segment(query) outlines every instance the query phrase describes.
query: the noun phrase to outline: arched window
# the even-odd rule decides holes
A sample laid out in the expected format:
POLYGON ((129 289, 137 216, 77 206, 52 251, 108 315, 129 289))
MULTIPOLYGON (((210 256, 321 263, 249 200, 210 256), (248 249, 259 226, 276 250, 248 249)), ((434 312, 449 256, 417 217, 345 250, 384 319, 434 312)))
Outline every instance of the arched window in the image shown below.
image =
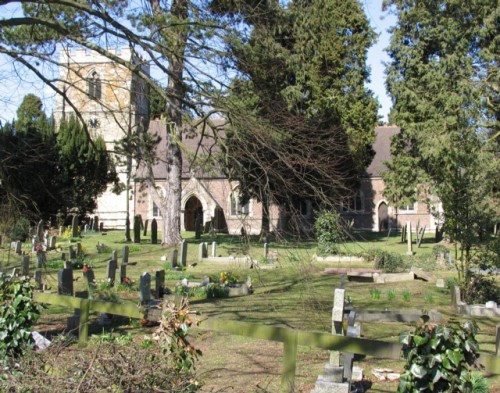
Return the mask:
POLYGON ((232 216, 243 215, 248 215, 250 210, 249 207, 249 202, 248 202, 244 204, 241 203, 240 196, 237 190, 234 190, 231 194, 231 198, 230 196, 231 201, 230 212, 232 216))
POLYGON ((364 196, 362 192, 363 191, 358 191, 355 195, 348 198, 342 203, 342 211, 347 212, 360 212, 364 211, 364 196))
POLYGON ((101 97, 101 82, 98 74, 95 70, 94 72, 93 70, 87 79, 87 92, 90 98, 95 99, 100 99, 101 97))

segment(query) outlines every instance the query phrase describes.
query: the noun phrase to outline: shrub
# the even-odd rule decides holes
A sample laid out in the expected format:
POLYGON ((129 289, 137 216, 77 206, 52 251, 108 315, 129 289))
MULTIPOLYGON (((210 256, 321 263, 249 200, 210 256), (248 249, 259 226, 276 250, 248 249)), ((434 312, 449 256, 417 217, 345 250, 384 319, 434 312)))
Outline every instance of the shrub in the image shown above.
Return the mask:
POLYGON ((378 255, 375 260, 375 268, 383 270, 386 272, 397 272, 403 270, 404 266, 404 262, 402 256, 398 254, 389 252, 381 251, 378 255))
POLYGON ((471 391, 471 368, 478 356, 479 347, 475 337, 477 330, 477 326, 474 321, 467 321, 460 325, 454 321, 448 326, 443 326, 427 323, 417 328, 414 333, 408 333, 402 336, 403 353, 407 363, 401 376, 397 392, 415 392, 419 391, 440 392, 459 392, 471 391))
POLYGON ((387 292, 387 297, 389 301, 394 300, 396 297, 396 290, 392 288, 387 292))
POLYGON ((404 291, 403 289, 402 296, 404 301, 406 302, 410 302, 411 298, 411 292, 409 290, 405 289, 404 291))
POLYGON ((30 342, 31 332, 31 328, 37 321, 43 308, 38 304, 33 301, 33 288, 29 282, 29 278, 23 277, 14 277, 0 273, 0 358, 4 358, 7 356, 16 356, 22 354, 26 347, 30 342))
POLYGON ((16 220, 14 224, 12 226, 9 233, 9 236, 12 241, 14 241, 18 240, 22 242, 25 242, 28 237, 30 224, 28 220, 25 218, 21 218, 17 220, 16 220))
POLYGON ((432 249, 432 255, 436 258, 440 257, 442 255, 446 255, 451 252, 450 251, 448 248, 442 245, 435 245, 432 249))
POLYGON ((370 292, 371 299, 376 300, 380 299, 381 293, 381 291, 380 290, 376 288, 371 288, 369 292, 370 292))
POLYGON ((345 231, 342 224, 340 215, 334 211, 323 211, 317 215, 314 228, 318 244, 317 249, 319 255, 329 255, 339 253, 339 244, 345 240, 345 231))
POLYGON ((500 304, 500 287, 497 285, 492 275, 472 274, 470 282, 465 285, 461 290, 465 302, 469 304, 483 304, 489 301, 494 301, 500 304))

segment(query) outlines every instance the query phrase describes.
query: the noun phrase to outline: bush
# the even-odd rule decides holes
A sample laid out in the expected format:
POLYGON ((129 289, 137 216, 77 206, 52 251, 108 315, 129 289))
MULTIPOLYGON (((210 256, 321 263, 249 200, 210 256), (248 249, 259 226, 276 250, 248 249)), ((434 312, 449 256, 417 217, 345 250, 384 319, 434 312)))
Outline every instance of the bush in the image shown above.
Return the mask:
POLYGON ((0 359, 9 356, 16 356, 22 354, 30 342, 31 332, 31 328, 37 321, 43 308, 38 304, 33 301, 33 288, 29 282, 29 278, 23 277, 14 277, 0 273, 0 359))
POLYGON ((19 218, 21 219, 16 220, 14 224, 12 226, 9 233, 9 236, 12 241, 16 241, 18 240, 22 242, 25 242, 28 237, 30 224, 28 220, 24 218, 19 218))
POLYGON ((398 254, 389 252, 381 251, 377 256, 375 260, 375 268, 380 269, 388 273, 402 271, 404 268, 404 262, 402 256, 398 254))
POLYGON ((317 250, 319 255, 329 255, 339 253, 339 244, 345 240, 345 230, 343 227, 340 215, 334 211, 323 211, 317 215, 314 228, 318 245, 317 250))
POLYGON ((489 301, 494 301, 500 304, 500 287, 497 285, 493 276, 478 274, 472 274, 470 282, 465 285, 461 290, 465 302, 469 304, 483 304, 489 301))
POLYGON ((404 371, 401 376, 397 392, 462 392, 471 391, 472 386, 471 379, 471 368, 478 356, 479 347, 475 337, 478 328, 473 321, 467 321, 460 325, 452 322, 449 326, 440 326, 433 324, 425 324, 417 328, 415 332, 405 334, 402 339, 403 351, 406 362, 404 371))

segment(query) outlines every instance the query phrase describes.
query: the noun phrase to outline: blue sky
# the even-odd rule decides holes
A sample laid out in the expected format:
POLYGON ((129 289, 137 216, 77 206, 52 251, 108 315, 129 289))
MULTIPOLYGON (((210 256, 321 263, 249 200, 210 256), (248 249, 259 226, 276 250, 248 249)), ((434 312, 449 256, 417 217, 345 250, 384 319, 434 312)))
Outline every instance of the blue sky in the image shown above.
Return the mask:
MULTIPOLYGON (((379 36, 377 43, 368 51, 368 63, 371 69, 371 80, 369 87, 374 93, 380 104, 379 115, 385 122, 391 107, 391 102, 386 93, 384 84, 385 78, 383 62, 390 60, 384 50, 389 44, 389 35, 386 30, 395 23, 395 17, 382 12, 382 0, 361 0, 372 27, 379 36)), ((25 94, 34 93, 43 99, 46 111, 51 112, 55 98, 53 92, 41 83, 33 79, 31 75, 26 74, 22 68, 15 67, 10 60, 0 56, 0 121, 4 122, 12 120, 15 116, 16 110, 25 94), (12 71, 16 73, 19 77, 13 77, 12 71)), ((3 13, 2 17, 8 18, 6 8, 2 6, 3 13)), ((14 7, 11 12, 15 13, 14 7)))

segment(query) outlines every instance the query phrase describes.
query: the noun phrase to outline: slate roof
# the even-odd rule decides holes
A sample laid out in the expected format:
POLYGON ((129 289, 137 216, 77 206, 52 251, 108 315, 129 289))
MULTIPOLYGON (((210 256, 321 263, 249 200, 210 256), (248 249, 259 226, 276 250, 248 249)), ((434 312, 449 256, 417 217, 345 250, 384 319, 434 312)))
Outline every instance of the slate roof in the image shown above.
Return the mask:
MULTIPOLYGON (((189 132, 183 136, 183 144, 185 151, 194 154, 197 150, 197 165, 192 165, 192 161, 187 154, 183 153, 183 158, 182 179, 189 179, 194 175, 197 179, 206 178, 225 178, 224 173, 218 168, 203 166, 203 158, 210 154, 216 154, 220 152, 220 148, 217 144, 217 137, 224 137, 221 131, 216 137, 211 129, 207 128, 203 134, 201 129, 189 132)), ((384 162, 392 160, 390 152, 391 137, 399 132, 399 127, 395 126, 379 126, 375 128, 376 138, 373 147, 375 154, 373 160, 366 170, 365 177, 380 177, 387 168, 384 162)), ((149 132, 158 134, 162 139, 156 149, 160 160, 153 168, 154 175, 156 179, 166 179, 165 150, 165 145, 166 125, 161 120, 151 120, 149 126, 149 132)), ((136 171, 135 176, 140 178, 143 172, 140 168, 136 171)), ((216 121, 218 125, 222 124, 223 119, 216 121)))
POLYGON ((395 126, 379 126, 375 128, 376 138, 375 142, 373 146, 375 153, 374 157, 371 163, 368 167, 366 171, 366 177, 380 177, 383 172, 387 171, 387 166, 383 163, 386 161, 392 161, 391 152, 390 154, 391 137, 399 132, 399 127, 395 126))

